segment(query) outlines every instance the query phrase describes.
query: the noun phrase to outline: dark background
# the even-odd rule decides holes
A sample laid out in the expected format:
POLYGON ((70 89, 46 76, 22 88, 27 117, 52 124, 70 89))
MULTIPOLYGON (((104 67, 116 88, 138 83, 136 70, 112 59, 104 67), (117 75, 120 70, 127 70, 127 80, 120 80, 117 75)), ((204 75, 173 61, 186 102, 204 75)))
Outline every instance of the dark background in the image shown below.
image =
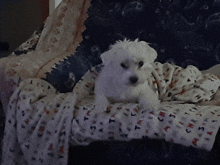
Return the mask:
POLYGON ((4 57, 8 55, 14 50, 21 44, 27 40, 35 30, 35 29, 39 27, 49 14, 49 0, 0 0, 0 57, 4 57))

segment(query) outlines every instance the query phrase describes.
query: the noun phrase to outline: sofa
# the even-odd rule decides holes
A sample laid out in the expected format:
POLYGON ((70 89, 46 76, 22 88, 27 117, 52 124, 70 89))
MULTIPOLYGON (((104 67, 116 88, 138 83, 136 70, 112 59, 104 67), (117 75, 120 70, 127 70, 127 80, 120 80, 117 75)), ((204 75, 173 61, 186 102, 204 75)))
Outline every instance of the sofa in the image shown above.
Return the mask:
MULTIPOLYGON (((2 164, 115 164, 181 164, 220 164, 219 153, 219 135, 218 130, 220 123, 219 119, 220 111, 219 105, 198 105, 194 102, 185 101, 180 103, 175 100, 169 100, 163 103, 163 107, 159 110, 154 112, 145 112, 138 110, 136 104, 125 104, 117 103, 111 106, 112 112, 100 115, 93 111, 94 83, 101 69, 101 62, 100 55, 108 49, 110 45, 119 40, 127 39, 132 40, 138 39, 149 43, 158 53, 156 61, 165 67, 179 66, 182 73, 187 75, 191 65, 201 76, 207 74, 208 87, 215 91, 208 96, 213 99, 218 90, 219 62, 220 53, 219 48, 219 25, 220 1, 197 0, 187 1, 174 0, 170 1, 164 0, 157 1, 149 0, 132 1, 116 0, 109 1, 105 0, 63 0, 42 26, 38 28, 28 40, 17 48, 12 54, 5 58, 0 58, 0 97, 3 109, 2 116, 2 126, 5 131, 2 150, 2 164), (161 125, 157 119, 163 120, 166 125, 161 125), (151 123, 151 128, 145 129, 151 123), (175 130, 178 136, 174 137, 175 130), (172 123, 168 123, 172 119, 172 123)), ((198 88, 206 92, 205 88, 198 88)))

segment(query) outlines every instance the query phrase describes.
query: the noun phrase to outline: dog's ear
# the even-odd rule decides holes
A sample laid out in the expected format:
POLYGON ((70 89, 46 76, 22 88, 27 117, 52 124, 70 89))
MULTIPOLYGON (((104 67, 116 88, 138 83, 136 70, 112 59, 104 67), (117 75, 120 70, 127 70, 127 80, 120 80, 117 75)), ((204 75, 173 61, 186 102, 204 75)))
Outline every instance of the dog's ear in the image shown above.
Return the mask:
POLYGON ((149 46, 149 50, 150 60, 149 58, 150 63, 152 63, 156 60, 157 56, 157 52, 152 48, 149 46))
POLYGON ((139 43, 144 47, 147 53, 149 63, 153 63, 157 57, 157 52, 151 47, 150 47, 148 43, 144 41, 140 41, 139 43))
POLYGON ((100 56, 102 61, 104 65, 108 65, 111 61, 113 57, 112 58, 112 53, 109 52, 111 51, 107 51, 103 53, 102 52, 101 56, 100 56))

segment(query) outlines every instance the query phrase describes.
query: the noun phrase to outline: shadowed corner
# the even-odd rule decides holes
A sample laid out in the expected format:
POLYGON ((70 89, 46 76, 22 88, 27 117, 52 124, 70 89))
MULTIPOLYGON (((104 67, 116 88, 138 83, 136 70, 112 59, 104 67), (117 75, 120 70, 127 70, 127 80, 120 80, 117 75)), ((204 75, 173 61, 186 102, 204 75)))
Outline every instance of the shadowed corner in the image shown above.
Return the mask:
POLYGON ((0 41, 0 58, 3 57, 7 56, 9 50, 9 46, 8 42, 4 42, 0 41))

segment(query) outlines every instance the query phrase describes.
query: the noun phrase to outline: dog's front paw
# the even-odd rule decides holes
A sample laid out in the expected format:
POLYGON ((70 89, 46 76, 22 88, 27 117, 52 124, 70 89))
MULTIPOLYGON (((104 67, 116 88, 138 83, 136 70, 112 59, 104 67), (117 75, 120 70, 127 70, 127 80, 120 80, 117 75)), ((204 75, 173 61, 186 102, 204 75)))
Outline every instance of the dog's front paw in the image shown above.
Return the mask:
POLYGON ((107 106, 108 108, 109 103, 106 97, 104 96, 97 96, 95 100, 95 110, 98 112, 106 112, 107 110, 107 106))
POLYGON ((98 112, 105 112, 107 109, 108 105, 100 103, 96 103, 95 106, 95 110, 98 112))
POLYGON ((160 108, 160 104, 159 100, 155 100, 151 101, 153 100, 149 101, 151 100, 141 99, 139 102, 139 107, 140 109, 153 110, 158 110, 160 108))

